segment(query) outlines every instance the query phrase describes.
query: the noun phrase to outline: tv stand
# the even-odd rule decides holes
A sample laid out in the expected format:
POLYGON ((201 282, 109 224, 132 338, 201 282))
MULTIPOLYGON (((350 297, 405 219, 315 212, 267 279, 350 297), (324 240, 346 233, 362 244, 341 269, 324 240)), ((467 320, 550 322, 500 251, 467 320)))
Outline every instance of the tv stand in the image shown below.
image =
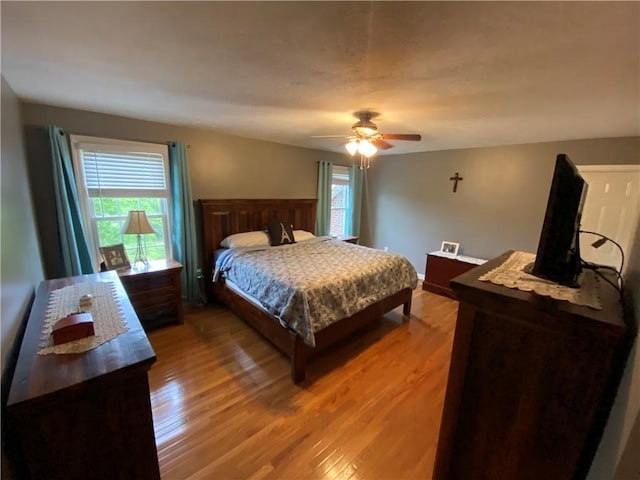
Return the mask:
POLYGON ((507 253, 452 280, 451 286, 460 302, 433 478, 440 479, 497 478, 517 478, 522 480, 557 479, 582 479, 586 477, 603 432, 633 340, 634 323, 630 311, 624 311, 617 289, 603 282, 601 295, 602 311, 478 280, 480 276, 502 264, 512 252, 507 253))

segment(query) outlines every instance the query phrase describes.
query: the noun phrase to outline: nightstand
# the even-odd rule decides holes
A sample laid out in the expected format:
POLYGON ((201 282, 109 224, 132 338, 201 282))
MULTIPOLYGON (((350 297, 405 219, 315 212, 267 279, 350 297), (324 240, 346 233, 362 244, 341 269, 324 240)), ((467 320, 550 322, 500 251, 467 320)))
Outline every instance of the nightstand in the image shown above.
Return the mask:
POLYGON ((359 243, 359 238, 360 237, 356 236, 344 235, 346 236, 339 236, 335 238, 338 240, 343 241, 348 243, 357 244, 359 243))
POLYGON ((118 271, 119 276, 131 302, 137 314, 146 330, 154 329, 170 323, 184 324, 184 317, 182 299, 180 274, 183 268, 181 264, 173 260, 149 261, 149 265, 143 268, 134 268, 118 271))
POLYGON ((454 293, 450 287, 449 282, 454 278, 480 265, 484 264, 487 260, 465 256, 457 256, 436 251, 427 254, 427 260, 425 270, 425 277, 421 289, 442 295, 446 295, 455 299, 454 293))

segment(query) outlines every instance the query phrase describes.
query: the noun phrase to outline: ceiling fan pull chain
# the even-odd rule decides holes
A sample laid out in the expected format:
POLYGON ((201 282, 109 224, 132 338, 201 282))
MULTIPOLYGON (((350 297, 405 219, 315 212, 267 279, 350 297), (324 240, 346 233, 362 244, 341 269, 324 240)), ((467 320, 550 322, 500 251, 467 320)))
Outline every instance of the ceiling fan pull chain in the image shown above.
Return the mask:
POLYGON ((360 170, 362 170, 370 168, 370 157, 368 157, 363 154, 361 154, 360 157, 360 170))

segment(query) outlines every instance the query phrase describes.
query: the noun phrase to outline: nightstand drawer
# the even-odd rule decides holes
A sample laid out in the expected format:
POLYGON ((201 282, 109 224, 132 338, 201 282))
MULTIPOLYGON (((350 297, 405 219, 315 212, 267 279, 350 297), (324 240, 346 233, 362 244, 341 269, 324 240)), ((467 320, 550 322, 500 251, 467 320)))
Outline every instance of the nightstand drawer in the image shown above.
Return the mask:
POLYGON ((176 304, 174 299, 167 299, 163 302, 161 301, 157 303, 144 305, 134 305, 136 311, 142 319, 143 323, 145 320, 146 314, 151 313, 164 311, 165 312, 170 312, 175 313, 176 304))
POLYGON ((126 277, 122 279, 124 284, 128 290, 138 292, 154 290, 165 288, 173 288, 173 277, 170 275, 148 275, 144 276, 136 276, 126 277))
POLYGON ((173 303, 175 307, 176 299, 176 292, 165 289, 166 290, 155 291, 151 293, 144 293, 129 295, 129 299, 136 310, 151 307, 164 303, 173 303))

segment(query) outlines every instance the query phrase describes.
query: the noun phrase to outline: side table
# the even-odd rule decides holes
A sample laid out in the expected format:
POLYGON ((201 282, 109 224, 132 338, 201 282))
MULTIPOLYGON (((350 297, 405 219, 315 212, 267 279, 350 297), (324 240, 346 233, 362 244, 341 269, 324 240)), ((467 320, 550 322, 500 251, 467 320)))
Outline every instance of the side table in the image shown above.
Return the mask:
POLYGON ((422 286, 423 290, 429 291, 437 294, 444 295, 455 298, 454 293, 449 284, 450 280, 480 265, 484 264, 487 260, 465 256, 458 256, 436 251, 427 254, 427 260, 425 270, 425 279, 422 286))
POLYGON ((149 261, 149 265, 142 268, 131 268, 118 271, 119 276, 134 308, 146 330, 154 329, 170 323, 184 324, 184 316, 182 299, 180 274, 183 268, 182 263, 172 260, 149 261))

